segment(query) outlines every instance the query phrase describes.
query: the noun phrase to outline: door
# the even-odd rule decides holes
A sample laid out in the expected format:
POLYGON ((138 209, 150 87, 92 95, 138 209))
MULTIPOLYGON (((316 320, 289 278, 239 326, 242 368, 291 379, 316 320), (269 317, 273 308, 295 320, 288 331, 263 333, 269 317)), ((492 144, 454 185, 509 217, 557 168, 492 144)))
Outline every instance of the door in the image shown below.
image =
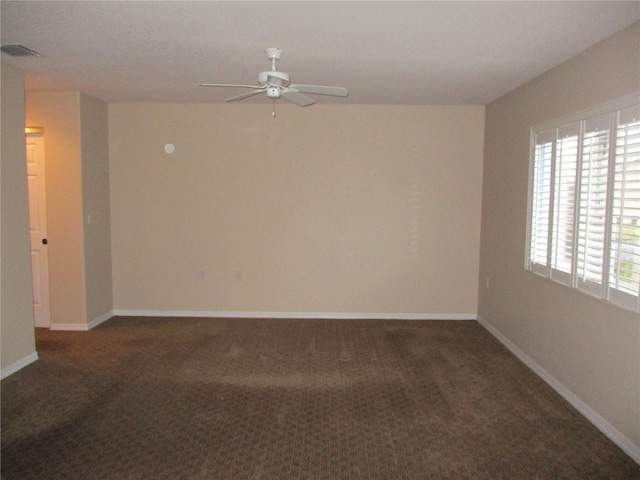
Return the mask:
POLYGON ((33 302, 35 322, 35 328, 50 328, 50 316, 47 233, 46 222, 46 200, 44 154, 44 138, 42 134, 26 134, 26 141, 27 180, 28 190, 29 217, 32 275, 33 302))

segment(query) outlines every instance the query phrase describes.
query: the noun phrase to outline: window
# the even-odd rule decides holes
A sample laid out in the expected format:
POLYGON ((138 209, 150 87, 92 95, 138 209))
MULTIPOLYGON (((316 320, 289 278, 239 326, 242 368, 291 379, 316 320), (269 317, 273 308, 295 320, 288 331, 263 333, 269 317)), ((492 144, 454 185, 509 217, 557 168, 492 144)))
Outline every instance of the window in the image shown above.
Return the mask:
POLYGON ((526 266, 528 270, 628 309, 640 312, 640 96, 633 95, 579 114, 567 117, 532 129, 529 207, 526 266))

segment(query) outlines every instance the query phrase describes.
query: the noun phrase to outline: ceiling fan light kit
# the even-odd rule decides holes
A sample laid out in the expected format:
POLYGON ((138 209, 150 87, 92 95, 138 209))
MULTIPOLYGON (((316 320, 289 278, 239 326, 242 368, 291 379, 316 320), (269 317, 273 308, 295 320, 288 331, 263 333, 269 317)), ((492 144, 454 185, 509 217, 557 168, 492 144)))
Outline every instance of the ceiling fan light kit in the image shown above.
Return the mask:
POLYGON ((227 102, 241 100, 262 93, 267 93, 268 97, 274 100, 283 97, 299 106, 308 106, 315 103, 315 99, 304 94, 315 94, 342 97, 348 96, 348 89, 341 87, 337 87, 313 85, 291 85, 289 74, 277 70, 276 62, 279 60, 282 54, 282 49, 272 47, 264 49, 267 57, 271 62, 271 70, 258 73, 258 85, 230 84, 222 84, 200 83, 199 86, 212 87, 248 88, 252 90, 246 93, 230 97, 225 100, 227 102))
POLYGON ((280 91, 278 87, 273 86, 267 88, 267 94, 269 98, 279 98, 280 96, 280 91))

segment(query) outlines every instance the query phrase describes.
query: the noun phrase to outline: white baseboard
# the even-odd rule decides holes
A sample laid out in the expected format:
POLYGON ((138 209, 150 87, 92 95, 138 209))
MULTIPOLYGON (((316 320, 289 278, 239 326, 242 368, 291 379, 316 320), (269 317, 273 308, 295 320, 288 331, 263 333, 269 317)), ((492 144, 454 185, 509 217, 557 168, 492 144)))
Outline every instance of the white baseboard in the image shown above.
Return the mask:
POLYGON ((113 317, 114 315, 114 311, 109 311, 94 319, 86 324, 82 323, 51 323, 50 328, 51 330, 62 331, 88 331, 113 317))
POLYGON ((626 453, 636 462, 640 464, 640 446, 636 445, 564 385, 554 377, 501 333, 492 325, 479 315, 476 320, 527 366, 566 400, 611 440, 626 453))
POLYGON ((356 320, 366 319, 393 320, 474 320, 478 317, 472 313, 450 314, 403 313, 357 313, 323 312, 268 312, 246 311, 195 311, 139 310, 114 310, 113 315, 118 316, 163 317, 177 317, 242 318, 315 319, 333 319, 356 320))
POLYGON ((114 316, 114 312, 113 310, 103 314, 91 321, 87 324, 88 330, 90 330, 110 319, 114 316))
POLYGON ((2 369, 0 373, 0 378, 3 379, 9 376, 30 364, 38 360, 38 355, 36 351, 30 354, 5 368, 2 369))

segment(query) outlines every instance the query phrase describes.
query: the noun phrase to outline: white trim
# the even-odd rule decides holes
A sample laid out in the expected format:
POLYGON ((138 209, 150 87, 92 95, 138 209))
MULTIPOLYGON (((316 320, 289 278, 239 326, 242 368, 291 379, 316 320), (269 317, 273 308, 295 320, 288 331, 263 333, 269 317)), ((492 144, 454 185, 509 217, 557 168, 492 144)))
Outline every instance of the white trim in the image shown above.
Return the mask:
POLYGON ((196 317, 225 318, 275 318, 284 319, 288 318, 311 319, 337 319, 354 320, 363 319, 416 320, 473 320, 477 318, 476 314, 468 313, 444 314, 410 313, 352 313, 330 312, 269 312, 247 311, 185 311, 163 310, 114 310, 113 315, 120 316, 165 317, 196 317))
POLYGON ((636 462, 640 464, 640 446, 636 445, 582 400, 563 384, 554 377, 482 317, 478 316, 477 321, 528 367, 557 392, 604 434, 636 462))
POLYGON ((0 378, 3 379, 15 373, 30 364, 38 360, 38 356, 37 352, 34 352, 24 357, 16 362, 1 370, 0 378))
POLYGON ((90 330, 110 319, 114 316, 114 311, 112 310, 103 314, 91 321, 87 324, 87 329, 90 330))
POLYGON ((110 319, 115 315, 114 311, 109 311, 94 319, 86 324, 82 323, 51 323, 50 328, 51 330, 60 331, 87 331, 92 329, 96 327, 102 323, 110 319))
POLYGON ((585 109, 534 125, 531 129, 533 133, 537 133, 560 127, 586 119, 604 114, 623 108, 640 103, 640 90, 624 96, 612 99, 585 109))

